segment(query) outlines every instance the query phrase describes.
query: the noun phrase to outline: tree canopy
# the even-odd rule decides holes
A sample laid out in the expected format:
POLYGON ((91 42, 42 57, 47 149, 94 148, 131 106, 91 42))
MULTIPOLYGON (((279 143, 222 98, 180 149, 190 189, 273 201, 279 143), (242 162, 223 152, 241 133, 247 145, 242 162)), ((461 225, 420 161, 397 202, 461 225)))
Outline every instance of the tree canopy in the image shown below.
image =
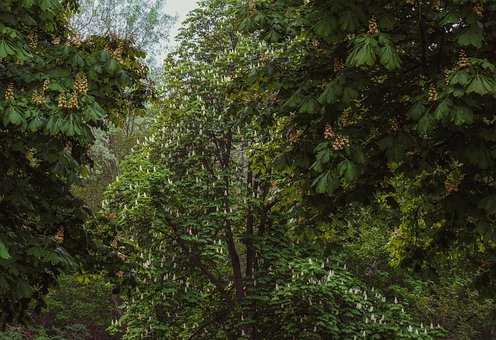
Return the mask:
POLYGON ((0 238, 0 299, 2 306, 0 325, 22 319, 32 298, 42 302, 42 298, 64 268, 79 263, 74 257, 87 255, 88 242, 82 228, 87 215, 80 201, 70 193, 70 185, 78 180, 80 173, 90 164, 87 152, 94 139, 92 129, 105 127, 108 122, 119 118, 118 106, 130 104, 141 106, 147 92, 145 79, 146 71, 139 59, 144 55, 123 40, 117 40, 112 37, 93 36, 81 41, 68 27, 68 18, 76 8, 76 3, 71 1, 40 0, 36 1, 3 1, 0 5, 0 86, 3 95, 0 101, 0 167, 2 175, 0 179, 0 223, 2 230, 0 238))
POLYGON ((0 246, 0 302, 9 306, 1 313, 3 325, 16 323, 32 309, 66 268, 92 262, 91 274, 100 293, 107 293, 100 280, 112 283, 118 314, 107 330, 122 339, 393 339, 494 338, 496 251, 494 227, 496 139, 494 135, 496 83, 496 1, 449 0, 395 0, 391 1, 337 0, 203 0, 184 22, 175 48, 168 53, 152 97, 143 62, 145 54, 126 38, 130 27, 150 33, 142 36, 146 48, 163 39, 157 23, 161 1, 149 2, 142 9, 133 5, 144 2, 85 1, 105 9, 101 21, 113 34, 77 36, 68 22, 79 4, 67 1, 25 0, 20 4, 7 1, 0 5, 0 65, 0 85, 5 93, 0 102, 0 167, 5 175, 0 180, 0 246), (89 150, 110 125, 119 130, 129 113, 138 110, 150 120, 136 144, 129 138, 120 146, 129 153, 106 182, 93 178, 105 195, 94 194, 90 212, 70 187, 86 188, 80 175, 102 160, 91 158, 89 150), (109 15, 131 7, 131 15, 110 21, 109 15))

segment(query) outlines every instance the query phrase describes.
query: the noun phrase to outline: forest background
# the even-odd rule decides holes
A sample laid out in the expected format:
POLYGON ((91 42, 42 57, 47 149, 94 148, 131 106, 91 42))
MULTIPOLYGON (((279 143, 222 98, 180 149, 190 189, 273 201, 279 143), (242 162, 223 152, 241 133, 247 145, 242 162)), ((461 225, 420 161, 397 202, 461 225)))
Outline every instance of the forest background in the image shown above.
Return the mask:
POLYGON ((177 19, 169 14, 164 0, 4 0, 0 6, 0 112, 0 339, 409 339, 490 339, 496 337, 495 275, 496 271, 495 113, 496 83, 496 0, 446 0, 344 1, 304 0, 204 0, 186 17, 172 46, 170 34, 177 19))

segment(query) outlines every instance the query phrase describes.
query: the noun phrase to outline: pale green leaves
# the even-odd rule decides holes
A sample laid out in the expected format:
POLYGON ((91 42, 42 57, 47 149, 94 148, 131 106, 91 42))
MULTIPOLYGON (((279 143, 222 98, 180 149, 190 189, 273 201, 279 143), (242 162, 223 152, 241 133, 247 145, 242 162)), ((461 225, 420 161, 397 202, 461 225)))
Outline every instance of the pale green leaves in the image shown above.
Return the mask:
POLYGON ((347 64, 352 67, 370 67, 375 65, 378 60, 387 70, 395 70, 400 68, 401 61, 391 41, 387 35, 383 34, 379 34, 376 36, 362 35, 354 40, 354 46, 347 59, 347 64))

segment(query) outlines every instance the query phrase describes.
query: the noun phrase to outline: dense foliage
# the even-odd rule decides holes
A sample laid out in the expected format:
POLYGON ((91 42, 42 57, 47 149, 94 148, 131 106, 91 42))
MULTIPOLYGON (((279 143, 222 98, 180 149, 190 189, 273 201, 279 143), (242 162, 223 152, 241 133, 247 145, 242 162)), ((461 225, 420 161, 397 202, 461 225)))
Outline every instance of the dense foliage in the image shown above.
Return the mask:
POLYGON ((106 238, 124 261, 115 273, 128 291, 124 314, 117 324, 128 329, 125 338, 184 338, 193 337, 216 338, 256 338, 268 334, 276 338, 352 338, 358 336, 385 338, 429 337, 442 332, 428 329, 411 318, 393 296, 386 297, 361 283, 337 258, 328 258, 333 252, 318 239, 310 241, 300 235, 300 227, 311 227, 293 206, 300 194, 292 185, 290 171, 274 167, 269 155, 285 144, 278 124, 268 128, 262 115, 272 109, 277 100, 271 92, 253 91, 245 81, 257 68, 264 54, 274 53, 268 45, 253 44, 253 36, 233 33, 237 7, 230 3, 212 1, 199 8, 189 19, 182 33, 180 46, 166 63, 163 86, 165 98, 161 103, 155 127, 138 152, 127 161, 121 175, 112 186, 104 203, 105 218, 109 220, 106 238))
MULTIPOLYGON (((116 314, 107 332, 124 339, 461 339, 496 337, 495 255, 495 157, 494 115, 496 88, 496 2, 464 0, 394 0, 373 2, 360 0, 204 0, 186 19, 174 50, 167 55, 154 99, 142 104, 147 88, 139 58, 143 56, 125 37, 125 33, 74 39, 67 22, 76 5, 68 2, 24 0, 21 5, 0 4, 11 16, 0 15, 8 31, 0 42, 1 74, 6 97, 1 101, 0 166, 6 175, 0 181, 0 225, 8 232, 0 234, 0 278, 3 325, 9 324, 10 335, 20 331, 14 326, 67 267, 89 259, 95 272, 63 277, 60 288, 48 295, 48 315, 55 315, 53 323, 36 332, 50 336, 89 337, 108 324, 108 316, 98 316, 98 305, 112 300, 106 310, 116 314), (43 14, 35 40, 28 27, 34 10, 43 14), (93 306, 88 301, 88 288, 94 286, 98 293, 93 306), (79 199, 91 206, 91 219, 79 199), (84 314, 92 315, 79 325, 75 322, 84 314), (73 280, 83 277, 89 280, 72 285, 73 280), (64 319, 72 326, 64 330, 64 319), (109 274, 103 283, 101 272, 109 274)), ((86 1, 105 8, 104 27, 132 27, 142 19, 151 25, 142 28, 155 40, 157 11, 133 7, 135 17, 109 19, 109 13, 122 13, 111 1, 86 1)))
POLYGON ((146 83, 142 82, 146 71, 139 61, 143 54, 124 41, 109 37, 90 37, 83 41, 68 29, 68 19, 77 6, 71 1, 40 0, 36 1, 1 1, 0 7, 0 86, 3 95, 0 101, 0 224, 2 231, 0 238, 0 302, 2 306, 0 317, 0 328, 6 323, 22 321, 32 300, 38 300, 37 311, 42 305, 42 298, 59 273, 80 261, 75 258, 87 255, 88 241, 82 229, 86 213, 80 201, 70 193, 70 185, 77 180, 82 170, 91 165, 87 153, 94 140, 93 129, 104 128, 108 122, 119 118, 119 107, 129 105, 140 106, 146 94, 146 83))
POLYGON ((388 245, 393 265, 405 264, 419 266, 436 267, 434 260, 445 254, 449 256, 469 258, 487 284, 495 271, 493 222, 494 214, 494 148, 493 121, 496 86, 494 54, 496 4, 492 1, 377 1, 372 4, 365 1, 251 1, 240 13, 242 27, 268 42, 277 53, 268 57, 258 70, 252 86, 273 91, 279 104, 274 107, 276 114, 270 117, 276 120, 287 119, 286 127, 291 143, 280 150, 283 159, 299 178, 304 178, 303 188, 316 190, 306 198, 324 219, 356 202, 387 212, 387 221, 393 233, 388 245))

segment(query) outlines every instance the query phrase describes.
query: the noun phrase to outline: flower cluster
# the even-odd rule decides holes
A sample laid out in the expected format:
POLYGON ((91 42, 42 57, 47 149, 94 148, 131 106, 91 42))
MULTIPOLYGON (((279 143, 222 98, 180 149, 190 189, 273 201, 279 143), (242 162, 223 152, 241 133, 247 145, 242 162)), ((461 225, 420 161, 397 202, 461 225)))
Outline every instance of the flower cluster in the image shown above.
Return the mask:
POLYGON ((369 21, 369 23, 368 34, 371 35, 377 34, 379 31, 378 25, 377 21, 375 17, 372 17, 369 21))
POLYGON ((54 237, 54 238, 57 242, 61 243, 63 242, 65 237, 64 228, 62 227, 60 228, 59 228, 57 232, 54 237))
POLYGON ((350 145, 350 142, 348 137, 338 134, 334 131, 330 125, 326 125, 324 132, 324 138, 331 141, 332 143, 332 149, 336 151, 339 151, 344 149, 350 145))
POLYGON ((88 88, 88 81, 86 75, 83 73, 77 73, 74 83, 73 91, 71 95, 69 95, 63 92, 59 95, 58 100, 58 107, 62 109, 72 109, 74 110, 79 108, 79 96, 87 94, 88 88))
POLYGON ((76 94, 72 94, 71 96, 67 95, 63 92, 59 95, 58 100, 58 107, 62 109, 77 109, 79 106, 79 102, 76 94))
POLYGON ((14 100, 14 87, 13 83, 9 83, 9 84, 6 89, 4 95, 5 101, 10 101, 14 100))
POLYGON ((300 130, 293 129, 289 134, 289 139, 291 143, 295 143, 299 141, 301 137, 302 133, 300 130))
POLYGON ((40 91, 36 90, 34 90, 32 96, 32 101, 37 105, 41 105, 45 103, 46 101, 46 99, 42 92, 40 94, 40 91))
POLYGON ((148 74, 148 69, 145 65, 141 64, 138 64, 137 67, 137 74, 142 77, 146 76, 147 72, 148 74))
POLYGON ((105 46, 105 51, 109 54, 120 63, 123 63, 123 59, 122 57, 123 51, 123 47, 121 46, 119 46, 115 49, 111 49, 108 45, 106 48, 105 46))
POLYGON ((453 71, 449 69, 445 69, 444 72, 444 81, 446 86, 448 86, 450 81, 450 78, 453 72, 453 71))
POLYGON ((484 14, 484 7, 482 3, 476 3, 473 7, 473 11, 480 17, 482 17, 484 14))
POLYGON ((459 53, 459 58, 457 64, 459 68, 462 68, 470 66, 470 61, 468 57, 467 56, 466 52, 463 50, 462 49, 459 53))
POLYGON ((74 93, 78 95, 83 95, 87 94, 88 88, 88 81, 86 75, 83 73, 78 73, 76 76, 74 84, 74 93))
POLYGON ((456 164, 456 168, 447 175, 444 184, 445 189, 447 193, 451 193, 458 192, 459 190, 460 185, 463 181, 464 175, 461 170, 461 164, 456 164))
POLYGON ((398 119, 394 118, 393 117, 390 121, 391 127, 391 131, 396 132, 398 132, 400 129, 400 125, 398 119))
POLYGON ((436 102, 438 99, 438 93, 436 88, 435 85, 431 84, 428 91, 428 101, 432 103, 432 102, 436 102))
POLYGON ((37 34, 33 32, 29 32, 27 36, 28 46, 32 49, 36 49, 38 46, 38 38, 37 34))
POLYGON ((345 66, 341 58, 336 58, 334 62, 334 71, 336 72, 340 72, 344 70, 345 66))
POLYGON ((70 36, 67 42, 70 45, 75 46, 77 47, 81 45, 82 41, 81 36, 78 34, 74 34, 70 36))
POLYGON ((445 189, 448 193, 451 193, 459 191, 459 189, 460 181, 457 179, 449 177, 447 177, 444 183, 445 189))
POLYGON ((45 94, 48 89, 48 87, 50 82, 47 78, 43 83, 42 86, 41 91, 37 90, 34 90, 32 96, 32 101, 37 105, 42 105, 46 103, 46 98, 45 94))

